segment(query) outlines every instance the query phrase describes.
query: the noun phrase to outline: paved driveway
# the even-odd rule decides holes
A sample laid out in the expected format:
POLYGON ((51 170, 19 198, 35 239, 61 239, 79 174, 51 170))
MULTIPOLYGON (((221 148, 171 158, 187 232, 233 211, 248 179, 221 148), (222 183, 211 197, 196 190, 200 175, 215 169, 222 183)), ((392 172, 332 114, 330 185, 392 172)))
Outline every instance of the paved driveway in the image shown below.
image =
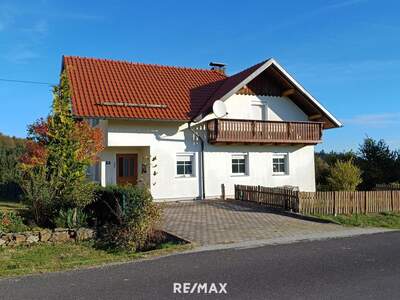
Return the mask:
POLYGON ((282 238, 295 238, 301 235, 308 235, 343 231, 343 227, 333 224, 314 222, 291 217, 266 210, 258 205, 248 204, 237 201, 208 200, 204 201, 182 202, 169 204, 165 204, 163 218, 163 228, 168 231, 176 235, 201 245, 210 245, 282 238))

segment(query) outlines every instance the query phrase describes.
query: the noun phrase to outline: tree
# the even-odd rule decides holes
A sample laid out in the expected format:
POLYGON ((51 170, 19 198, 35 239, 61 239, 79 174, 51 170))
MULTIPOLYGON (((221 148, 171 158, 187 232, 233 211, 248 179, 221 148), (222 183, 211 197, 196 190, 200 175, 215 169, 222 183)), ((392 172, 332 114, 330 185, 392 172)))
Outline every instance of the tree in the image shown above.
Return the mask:
POLYGON ((390 150, 388 145, 382 140, 377 141, 371 138, 367 137, 359 148, 359 159, 358 163, 363 171, 363 188, 368 189, 374 188, 376 184, 383 183, 391 183, 399 180, 398 160, 400 162, 399 152, 390 150))
POLYGON ((353 151, 343 152, 340 153, 332 151, 328 153, 323 151, 315 153, 315 168, 316 186, 317 190, 321 191, 330 189, 330 187, 327 180, 329 175, 329 172, 332 166, 334 166, 337 161, 346 161, 351 160, 356 161, 356 155, 353 151))
POLYGON ((4 135, 0 133, 0 198, 3 198, 11 200, 18 200, 20 197, 22 192, 20 186, 19 187, 20 175, 21 175, 18 168, 17 168, 19 156, 23 153, 25 145, 25 140, 17 138, 4 135))
POLYGON ((87 168, 97 160, 97 156, 103 147, 101 130, 92 128, 86 121, 74 119, 72 112, 69 86, 67 77, 65 73, 61 74, 60 86, 54 87, 52 111, 47 119, 40 119, 28 128, 28 136, 27 151, 21 158, 20 166, 23 173, 22 185, 33 210, 36 210, 35 215, 36 220, 41 224, 50 218, 55 218, 60 209, 82 208, 93 200, 93 184, 87 181, 86 176, 87 168))
POLYGON ((317 190, 326 190, 328 189, 327 178, 329 174, 329 169, 330 167, 328 163, 322 158, 318 155, 316 153, 315 158, 315 177, 317 188, 317 190))
POLYGON ((341 190, 346 191, 355 191, 358 185, 362 182, 361 175, 361 170, 355 165, 354 165, 352 159, 347 161, 337 161, 334 165, 330 170, 327 179, 327 181, 331 189, 339 191, 341 190))

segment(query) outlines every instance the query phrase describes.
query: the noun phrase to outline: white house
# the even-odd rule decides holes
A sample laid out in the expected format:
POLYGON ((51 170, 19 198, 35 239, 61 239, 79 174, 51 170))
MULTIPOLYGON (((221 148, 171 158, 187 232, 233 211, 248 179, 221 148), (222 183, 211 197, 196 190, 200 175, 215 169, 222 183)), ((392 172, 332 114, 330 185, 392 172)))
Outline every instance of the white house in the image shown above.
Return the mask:
POLYGON ((314 156, 314 146, 321 141, 323 130, 342 126, 340 122, 333 116, 273 59, 266 60, 232 76, 226 76, 223 64, 209 64, 213 67, 208 70, 134 63, 122 61, 64 56, 62 69, 66 70, 72 91, 72 111, 77 118, 88 119, 93 126, 98 126, 103 129, 105 148, 100 157, 100 162, 90 170, 92 178, 103 185, 128 183, 148 185, 155 200, 172 200, 213 198, 221 196, 221 184, 225 187, 227 197, 233 195, 235 184, 274 186, 296 186, 302 191, 315 191, 314 156), (221 101, 225 104, 227 114, 218 118, 213 112, 213 105, 217 100, 220 107, 221 101))

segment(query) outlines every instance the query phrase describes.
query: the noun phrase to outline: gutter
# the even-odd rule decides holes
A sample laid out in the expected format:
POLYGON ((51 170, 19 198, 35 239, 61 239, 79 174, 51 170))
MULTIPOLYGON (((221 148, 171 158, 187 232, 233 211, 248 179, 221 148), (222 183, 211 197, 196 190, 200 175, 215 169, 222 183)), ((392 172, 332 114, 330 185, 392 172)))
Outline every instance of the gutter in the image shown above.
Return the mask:
POLYGON ((188 124, 188 128, 200 141, 201 150, 200 151, 200 156, 201 174, 201 182, 202 188, 200 197, 202 198, 200 199, 205 199, 205 184, 204 165, 204 141, 202 137, 196 132, 195 132, 191 126, 192 121, 189 121, 188 124))

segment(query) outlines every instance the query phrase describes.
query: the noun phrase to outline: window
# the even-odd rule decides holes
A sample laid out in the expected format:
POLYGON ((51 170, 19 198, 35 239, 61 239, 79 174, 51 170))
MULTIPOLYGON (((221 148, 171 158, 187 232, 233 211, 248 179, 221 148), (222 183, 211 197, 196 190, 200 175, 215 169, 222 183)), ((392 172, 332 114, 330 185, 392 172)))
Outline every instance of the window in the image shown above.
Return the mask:
POLYGON ((94 181, 100 182, 100 162, 96 162, 98 163, 95 163, 94 168, 94 181))
POLYGON ((189 177, 194 175, 193 170, 193 162, 194 154, 178 154, 176 160, 176 174, 181 177, 189 177))
POLYGON ((135 160, 133 157, 129 157, 128 154, 126 157, 122 156, 119 156, 118 159, 118 165, 119 177, 130 177, 134 176, 135 170, 135 160))
POLYGON ((88 167, 87 167, 86 171, 86 175, 88 179, 95 181, 100 181, 100 162, 96 162, 96 163, 88 167))
POLYGON ((93 127, 97 126, 99 123, 99 119, 90 119, 90 125, 93 127))
POLYGON ((273 157, 273 173, 282 175, 284 174, 288 174, 288 155, 286 154, 274 154, 273 157))
POLYGON ((267 107, 265 104, 261 103, 253 103, 252 106, 252 118, 255 120, 267 120, 268 118, 267 114, 268 112, 267 107))
POLYGON ((232 174, 237 175, 245 175, 247 174, 246 165, 247 155, 245 154, 235 154, 233 155, 232 156, 232 174))
POLYGON ((93 170, 94 166, 88 166, 86 169, 86 178, 90 180, 93 178, 93 170))

